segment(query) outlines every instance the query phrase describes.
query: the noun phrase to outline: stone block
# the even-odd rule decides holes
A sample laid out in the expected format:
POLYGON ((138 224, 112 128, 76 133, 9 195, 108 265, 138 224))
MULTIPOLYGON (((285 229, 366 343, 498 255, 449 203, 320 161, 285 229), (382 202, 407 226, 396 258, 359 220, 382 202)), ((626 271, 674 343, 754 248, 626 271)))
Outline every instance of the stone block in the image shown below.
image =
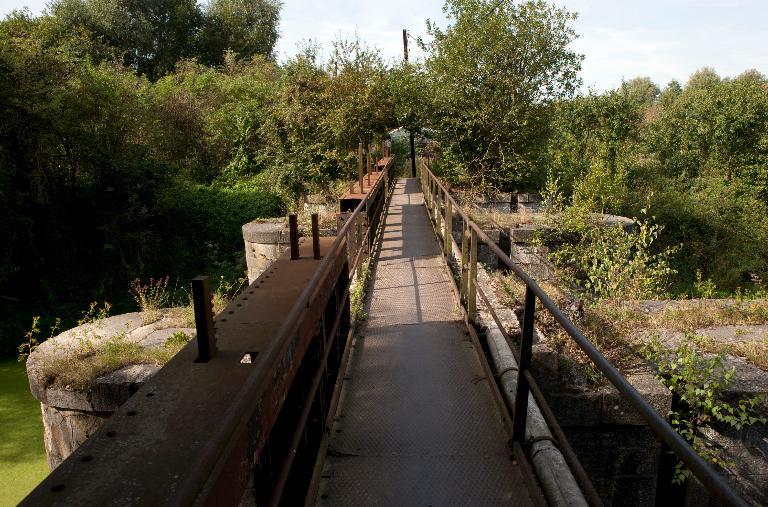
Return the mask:
POLYGON ((51 469, 56 467, 101 426, 106 419, 161 368, 156 364, 135 364, 126 366, 98 377, 87 388, 77 389, 64 385, 50 385, 46 368, 50 360, 70 358, 85 342, 97 347, 100 343, 119 336, 123 340, 145 347, 162 347, 169 336, 180 331, 194 338, 195 331, 184 318, 181 309, 163 309, 151 314, 137 312, 114 316, 68 330, 42 343, 27 359, 27 371, 31 392, 41 404, 44 430, 44 440, 48 464, 51 469))
MULTIPOLYGON (((632 406, 629 401, 610 385, 603 388, 602 424, 629 425, 645 426, 646 422, 632 406)), ((668 389, 661 384, 650 371, 639 371, 625 375, 627 380, 662 417, 666 417, 671 407, 671 394, 668 389)))

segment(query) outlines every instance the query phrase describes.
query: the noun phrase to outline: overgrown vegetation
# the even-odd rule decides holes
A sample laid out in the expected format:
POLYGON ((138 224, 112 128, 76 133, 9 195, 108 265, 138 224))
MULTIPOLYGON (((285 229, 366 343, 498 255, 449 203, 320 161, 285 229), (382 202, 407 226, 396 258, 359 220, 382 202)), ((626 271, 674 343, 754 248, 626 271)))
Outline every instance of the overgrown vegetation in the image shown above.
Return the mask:
MULTIPOLYGON (((300 207, 303 194, 333 192, 356 171, 355 150, 359 141, 378 141, 395 122, 391 90, 398 88, 398 79, 392 78, 377 51, 356 40, 336 42, 330 62, 319 62, 317 48, 310 46, 280 66, 271 57, 277 33, 279 2, 215 0, 203 8, 188 0, 118 3, 95 0, 59 0, 40 18, 16 11, 0 23, 0 215, 0 297, 0 354, 11 355, 32 315, 62 315, 62 328, 74 326, 84 305, 96 299, 114 301, 116 313, 136 308, 126 290, 134 279, 156 279, 170 272, 172 279, 187 280, 203 272, 237 280, 244 272, 241 225, 256 218, 281 216, 300 207)), ((42 317, 40 325, 49 326, 53 320, 42 317)))
POLYGON ((125 367, 133 365, 146 364, 160 366, 167 363, 191 338, 183 332, 178 332, 169 337, 162 346, 145 347, 138 343, 127 339, 125 335, 119 335, 106 339, 102 339, 91 332, 85 332, 79 338, 78 346, 63 355, 55 355, 44 360, 42 371, 46 384, 68 389, 86 391, 91 387, 96 379, 125 367))
MULTIPOLYGON (((725 399, 724 394, 736 374, 735 366, 727 369, 724 365, 725 353, 703 355, 700 338, 687 333, 677 348, 669 348, 662 345, 658 337, 644 348, 646 357, 659 367, 657 377, 679 400, 679 404, 669 414, 670 422, 677 432, 691 444, 700 456, 715 465, 725 468, 735 465, 725 457, 723 451, 701 435, 700 428, 718 423, 738 429, 759 423, 764 424, 768 421, 758 410, 758 404, 765 398, 756 396, 733 401, 725 399)), ((690 473, 684 464, 678 460, 672 483, 682 483, 690 473)))
POLYGON ((371 274, 370 263, 364 262, 358 269, 356 278, 350 289, 350 295, 351 315, 353 322, 359 324, 366 319, 367 315, 365 311, 365 301, 371 274))

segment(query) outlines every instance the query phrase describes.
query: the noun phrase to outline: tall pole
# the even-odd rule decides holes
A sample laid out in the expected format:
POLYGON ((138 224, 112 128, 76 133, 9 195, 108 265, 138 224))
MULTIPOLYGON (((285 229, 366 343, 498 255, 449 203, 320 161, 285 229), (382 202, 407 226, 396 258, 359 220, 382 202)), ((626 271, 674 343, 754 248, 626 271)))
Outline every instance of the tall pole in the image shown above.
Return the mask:
MULTIPOLYGON (((416 177, 415 147, 414 136, 412 129, 409 128, 410 155, 411 161, 412 177, 416 177)), ((408 51, 407 30, 403 28, 403 48, 404 62, 408 64, 408 51)))

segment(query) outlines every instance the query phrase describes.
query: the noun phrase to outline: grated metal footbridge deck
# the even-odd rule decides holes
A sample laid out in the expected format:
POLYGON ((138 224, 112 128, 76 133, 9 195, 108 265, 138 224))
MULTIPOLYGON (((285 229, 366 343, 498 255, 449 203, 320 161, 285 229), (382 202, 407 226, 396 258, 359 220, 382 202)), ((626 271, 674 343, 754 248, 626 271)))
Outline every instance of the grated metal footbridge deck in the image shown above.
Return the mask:
POLYGON ((417 179, 398 179, 388 211, 374 262, 366 308, 367 318, 353 343, 319 485, 317 504, 330 506, 393 505, 528 505, 532 503, 520 466, 514 463, 502 417, 492 394, 493 380, 487 377, 462 316, 452 280, 428 218, 417 179))

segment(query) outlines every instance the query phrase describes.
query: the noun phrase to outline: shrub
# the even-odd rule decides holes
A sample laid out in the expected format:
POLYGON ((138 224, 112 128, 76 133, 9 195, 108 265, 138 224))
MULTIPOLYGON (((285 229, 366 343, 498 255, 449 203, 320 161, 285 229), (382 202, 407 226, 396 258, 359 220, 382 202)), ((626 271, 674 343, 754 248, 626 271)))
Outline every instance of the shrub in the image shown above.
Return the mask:
MULTIPOLYGON (((670 422, 677 432, 691 444, 700 456, 711 463, 724 468, 732 463, 727 460, 719 449, 703 439, 699 430, 702 426, 717 423, 722 423, 737 429, 759 423, 765 424, 768 420, 758 413, 757 405, 764 398, 752 397, 731 402, 724 399, 724 393, 735 375, 735 367, 728 369, 724 367, 725 354, 707 355, 703 354, 700 345, 702 338, 687 333, 682 342, 675 348, 669 349, 662 346, 658 337, 646 347, 646 357, 658 366, 657 378, 675 395, 680 398, 680 406, 668 414, 670 422)), ((672 483, 681 483, 687 478, 688 472, 684 464, 678 461, 672 483)))
MULTIPOLYGON (((665 293, 671 277, 675 272, 670 266, 670 259, 676 249, 668 247, 659 252, 654 252, 652 247, 662 230, 661 226, 652 223, 646 219, 635 219, 635 227, 631 232, 627 232, 619 225, 607 228, 582 223, 576 226, 577 242, 567 243, 550 255, 551 259, 573 283, 582 285, 590 295, 599 300, 649 299, 659 297, 665 293)), ((570 223, 572 234, 574 225, 570 223)), ((567 230, 559 235, 567 235, 567 230)))

